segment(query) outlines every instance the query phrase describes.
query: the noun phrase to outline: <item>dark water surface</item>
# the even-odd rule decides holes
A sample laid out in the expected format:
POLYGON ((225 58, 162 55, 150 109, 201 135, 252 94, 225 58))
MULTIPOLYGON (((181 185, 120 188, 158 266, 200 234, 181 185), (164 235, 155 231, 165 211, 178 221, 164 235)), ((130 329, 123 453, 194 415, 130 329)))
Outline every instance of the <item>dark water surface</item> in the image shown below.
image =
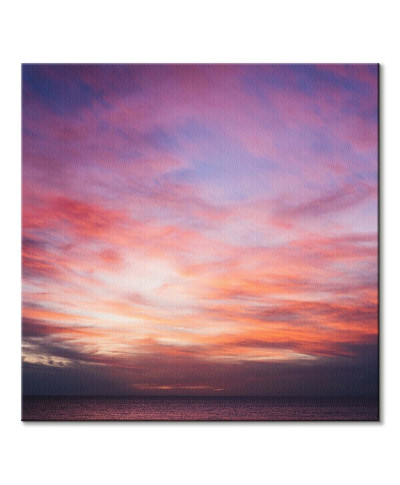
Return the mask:
POLYGON ((169 421, 378 421, 378 400, 368 398, 337 398, 333 399, 295 398, 223 397, 65 397, 25 397, 23 398, 22 415, 23 421, 80 421, 97 420, 156 421, 164 420, 169 421))

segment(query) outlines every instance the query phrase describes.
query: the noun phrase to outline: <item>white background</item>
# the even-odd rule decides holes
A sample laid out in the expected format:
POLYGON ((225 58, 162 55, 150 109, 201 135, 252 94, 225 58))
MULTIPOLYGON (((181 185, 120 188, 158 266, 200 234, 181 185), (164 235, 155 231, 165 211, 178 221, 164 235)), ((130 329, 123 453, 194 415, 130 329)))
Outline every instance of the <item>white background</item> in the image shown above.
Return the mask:
POLYGON ((400 129, 399 15, 394 1, 278 1, 272 2, 198 1, 76 1, 35 1, 10 1, 1 14, 1 197, 1 320, 0 479, 6 484, 166 483, 281 484, 400 484, 399 405, 399 248, 399 151, 400 129), (366 424, 282 424, 278 423, 238 424, 231 423, 187 424, 112 423, 108 424, 29 424, 20 422, 20 73, 21 62, 377 62, 381 62, 381 193, 382 290, 381 326, 382 422, 366 424))

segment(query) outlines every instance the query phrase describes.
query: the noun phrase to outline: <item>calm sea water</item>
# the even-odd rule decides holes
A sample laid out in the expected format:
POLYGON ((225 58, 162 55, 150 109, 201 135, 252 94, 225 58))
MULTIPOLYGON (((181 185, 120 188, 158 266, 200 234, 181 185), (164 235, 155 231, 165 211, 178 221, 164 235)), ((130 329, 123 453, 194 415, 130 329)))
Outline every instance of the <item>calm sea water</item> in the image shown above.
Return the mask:
POLYGON ((103 420, 158 421, 162 420, 173 421, 378 421, 378 403, 377 399, 353 398, 328 399, 294 398, 223 397, 69 397, 23 397, 22 417, 23 421, 74 421, 103 420))

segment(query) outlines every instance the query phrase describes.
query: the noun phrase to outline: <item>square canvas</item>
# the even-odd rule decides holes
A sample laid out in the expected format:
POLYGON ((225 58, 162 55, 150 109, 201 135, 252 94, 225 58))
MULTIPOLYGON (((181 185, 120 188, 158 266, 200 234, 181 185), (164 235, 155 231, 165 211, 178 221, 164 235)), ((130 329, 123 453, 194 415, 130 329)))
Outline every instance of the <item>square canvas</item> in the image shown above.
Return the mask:
POLYGON ((375 64, 311 65, 246 65, 26 64, 22 66, 22 258, 22 419, 26 421, 69 420, 292 421, 379 421, 378 226, 378 118, 379 66, 375 64))

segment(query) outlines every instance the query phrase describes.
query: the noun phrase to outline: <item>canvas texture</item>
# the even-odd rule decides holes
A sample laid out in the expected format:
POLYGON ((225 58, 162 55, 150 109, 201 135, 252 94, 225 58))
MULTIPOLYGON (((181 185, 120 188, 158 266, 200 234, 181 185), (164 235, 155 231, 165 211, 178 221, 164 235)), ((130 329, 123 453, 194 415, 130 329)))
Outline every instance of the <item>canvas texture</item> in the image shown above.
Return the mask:
POLYGON ((22 66, 22 387, 22 419, 28 421, 56 420, 301 421, 379 421, 378 223, 379 219, 379 66, 375 64, 308 65, 184 64, 179 65, 95 64, 26 64, 22 66))

